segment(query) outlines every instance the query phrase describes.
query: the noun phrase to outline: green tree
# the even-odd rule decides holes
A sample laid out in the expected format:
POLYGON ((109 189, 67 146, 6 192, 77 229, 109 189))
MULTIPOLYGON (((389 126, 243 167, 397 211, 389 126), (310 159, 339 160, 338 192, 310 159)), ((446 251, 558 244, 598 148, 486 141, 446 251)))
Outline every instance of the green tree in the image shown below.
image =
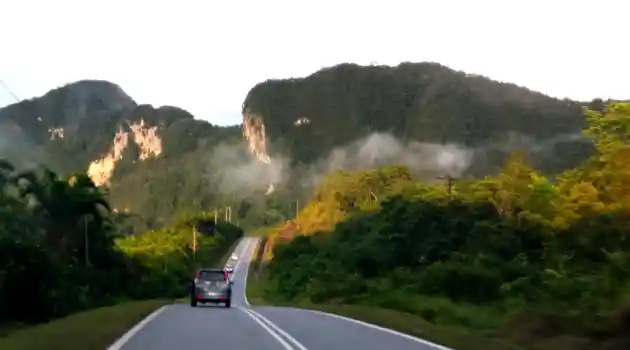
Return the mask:
POLYGON ((110 208, 102 192, 86 174, 73 174, 66 178, 62 178, 47 168, 43 168, 38 172, 27 172, 17 175, 24 195, 34 200, 36 204, 34 209, 47 231, 48 238, 53 245, 57 246, 62 254, 66 254, 76 250, 80 243, 86 239, 89 221, 93 223, 92 227, 100 231, 107 220, 110 208))

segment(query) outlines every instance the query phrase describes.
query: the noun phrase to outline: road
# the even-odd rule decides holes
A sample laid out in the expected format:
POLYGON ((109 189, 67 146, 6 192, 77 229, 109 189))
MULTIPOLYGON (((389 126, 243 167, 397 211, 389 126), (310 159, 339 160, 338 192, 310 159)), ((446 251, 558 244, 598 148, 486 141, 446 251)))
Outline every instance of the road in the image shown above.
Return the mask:
POLYGON ((187 303, 169 305, 150 315, 111 346, 108 350, 206 350, 210 349, 259 350, 380 350, 388 349, 405 350, 449 350, 449 349, 406 335, 368 324, 334 315, 302 309, 279 307, 251 307, 245 296, 246 282, 249 264, 258 239, 246 237, 242 239, 234 251, 240 258, 237 263, 232 277, 234 282, 232 308, 228 309, 221 306, 205 306, 193 308, 187 303))

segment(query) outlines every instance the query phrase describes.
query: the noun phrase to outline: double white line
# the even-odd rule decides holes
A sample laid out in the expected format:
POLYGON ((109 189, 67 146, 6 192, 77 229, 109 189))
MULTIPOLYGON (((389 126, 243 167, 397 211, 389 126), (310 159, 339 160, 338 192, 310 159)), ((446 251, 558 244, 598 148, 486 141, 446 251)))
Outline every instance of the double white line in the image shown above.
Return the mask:
MULTIPOLYGON (((246 285, 249 265, 249 261, 245 267, 248 270, 246 270, 243 282, 243 296, 246 306, 237 308, 249 316, 276 340, 280 343, 285 350, 308 350, 306 347, 290 335, 268 319, 249 307, 249 302, 247 301, 246 290, 246 285)), ((254 252, 249 250, 252 245, 252 240, 248 239, 248 241, 243 249, 242 254, 251 258, 254 252)), ((235 267, 235 272, 241 268, 242 259, 239 259, 235 267)))
POLYGON ((245 313, 249 316, 271 335, 275 339, 283 346, 285 350, 308 350, 307 348, 286 332, 269 320, 252 309, 239 307, 239 309, 245 313))

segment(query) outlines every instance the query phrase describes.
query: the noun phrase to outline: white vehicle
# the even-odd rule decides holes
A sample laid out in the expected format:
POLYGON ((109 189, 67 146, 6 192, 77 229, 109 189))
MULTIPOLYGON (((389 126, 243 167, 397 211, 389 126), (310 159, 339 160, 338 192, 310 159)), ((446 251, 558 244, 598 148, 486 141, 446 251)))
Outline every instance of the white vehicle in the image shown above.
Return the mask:
POLYGON ((238 260, 238 256, 236 254, 232 254, 231 257, 232 260, 238 260))

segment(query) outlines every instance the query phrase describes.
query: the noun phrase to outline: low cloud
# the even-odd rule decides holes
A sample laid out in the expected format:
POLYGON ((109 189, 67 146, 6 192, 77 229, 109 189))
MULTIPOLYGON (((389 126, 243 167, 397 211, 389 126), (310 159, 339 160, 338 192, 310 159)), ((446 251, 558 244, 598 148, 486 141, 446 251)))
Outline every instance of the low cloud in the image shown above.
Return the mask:
POLYGON ((354 171, 371 169, 389 165, 405 165, 419 178, 434 179, 439 176, 448 175, 458 177, 469 167, 474 155, 474 151, 456 144, 448 144, 442 145, 415 141, 407 142, 402 142, 389 133, 373 133, 365 137, 336 148, 326 157, 312 164, 300 183, 306 186, 316 186, 324 175, 333 171, 340 170, 354 171))
POLYGON ((270 164, 264 164, 259 161, 253 156, 247 152, 246 147, 241 143, 224 143, 214 147, 208 157, 207 175, 213 178, 213 182, 217 184, 219 193, 232 195, 238 197, 246 196, 255 191, 262 191, 267 189, 271 183, 281 183, 287 179, 288 171, 288 158, 284 157, 275 157, 270 164))

